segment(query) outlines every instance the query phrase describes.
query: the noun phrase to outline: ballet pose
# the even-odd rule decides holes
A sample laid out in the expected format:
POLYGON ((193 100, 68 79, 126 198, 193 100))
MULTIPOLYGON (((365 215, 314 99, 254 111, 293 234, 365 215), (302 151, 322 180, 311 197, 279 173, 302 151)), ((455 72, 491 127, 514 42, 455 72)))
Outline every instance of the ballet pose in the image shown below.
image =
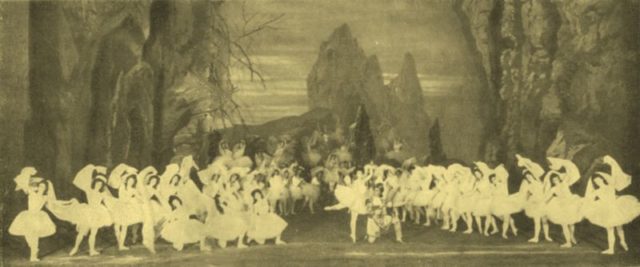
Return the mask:
POLYGON ((169 197, 168 203, 172 210, 171 213, 167 219, 167 221, 160 234, 161 237, 172 244, 174 249, 181 251, 184 247, 185 244, 198 243, 201 251, 207 251, 211 249, 206 244, 206 233, 204 224, 195 219, 191 219, 188 211, 182 204, 182 200, 177 196, 174 195, 169 197))
POLYGON ((209 215, 205 224, 208 229, 208 235, 218 241, 218 245, 222 248, 226 248, 228 241, 237 241, 237 248, 247 248, 243 241, 248 230, 249 224, 249 220, 246 209, 244 211, 244 199, 239 191, 241 188, 239 175, 233 174, 226 189, 221 191, 213 197, 216 207, 217 214, 213 214, 209 215))
POLYGON ((504 165, 500 164, 495 170, 495 178, 492 183, 494 185, 491 208, 492 214, 502 220, 502 238, 507 239, 507 233, 511 227, 511 229, 514 236, 517 236, 517 229, 514 221, 511 215, 519 212, 523 210, 526 198, 525 192, 521 191, 513 194, 509 194, 508 185, 509 174, 504 165))
POLYGON ((39 239, 53 235, 56 231, 56 228, 48 214, 42 211, 43 206, 47 203, 49 190, 51 183, 39 177, 33 177, 36 173, 34 168, 28 167, 23 169, 21 173, 15 178, 16 186, 16 190, 20 190, 27 194, 28 200, 28 209, 19 213, 11 224, 8 230, 11 235, 20 236, 24 237, 30 249, 30 261, 39 261, 38 255, 39 249, 39 239))
POLYGON ((611 173, 598 172, 594 174, 588 182, 583 213, 588 220, 593 224, 605 228, 607 231, 608 248, 601 253, 606 254, 614 254, 616 237, 614 231, 616 232, 620 240, 620 244, 625 251, 629 250, 625 237, 623 226, 633 220, 640 215, 640 203, 634 196, 628 195, 618 196, 617 192, 622 190, 629 186, 631 182, 631 176, 623 172, 617 162, 611 156, 606 156, 599 160, 610 167, 611 173))
POLYGON ((247 237, 261 245, 264 244, 267 239, 275 239, 275 245, 281 245, 286 243, 282 239, 282 233, 286 228, 288 223, 269 209, 269 205, 263 196, 262 191, 258 190, 254 190, 251 194, 253 199, 251 214, 251 226, 247 233, 247 237))
POLYGON ((569 187, 580 178, 578 170, 573 163, 567 160, 553 158, 549 158, 550 166, 553 170, 548 172, 547 176, 550 182, 551 188, 546 192, 547 196, 547 214, 550 221, 561 226, 565 239, 565 243, 560 247, 569 248, 577 243, 574 233, 574 224, 579 222, 584 218, 581 212, 582 198, 572 193, 569 187))
POLYGON ((534 224, 534 230, 533 237, 527 241, 533 243, 538 243, 541 227, 543 231, 545 240, 550 242, 553 241, 549 234, 549 228, 548 219, 546 213, 546 201, 545 196, 548 189, 548 181, 544 181, 545 171, 540 165, 527 158, 517 155, 516 155, 518 167, 523 168, 524 181, 522 182, 520 191, 525 192, 526 200, 524 205, 525 215, 533 220, 534 224))
POLYGON ((475 162, 476 167, 473 171, 474 175, 476 178, 476 198, 472 213, 479 228, 482 233, 487 236, 497 233, 498 231, 495 221, 491 213, 491 205, 494 187, 491 183, 491 177, 496 175, 492 171, 485 163, 479 162, 475 162), (484 229, 482 222, 483 216, 485 218, 484 229), (490 232, 489 232, 490 228, 494 229, 490 232))
POLYGON ((104 203, 105 198, 109 196, 107 187, 106 168, 102 166, 97 166, 90 164, 79 171, 74 178, 73 183, 76 187, 84 191, 88 203, 80 203, 75 199, 68 201, 49 201, 48 208, 54 215, 60 219, 76 225, 77 234, 74 246, 68 255, 73 256, 77 253, 84 237, 88 235, 89 253, 92 256, 100 254, 95 247, 95 240, 99 229, 105 227, 111 226, 113 222, 111 215, 104 203))
POLYGON ((109 176, 108 185, 118 190, 118 198, 107 195, 104 201, 112 216, 114 225, 114 231, 118 245, 118 249, 122 251, 130 249, 125 244, 126 239, 129 226, 141 223, 143 222, 143 209, 142 200, 137 188, 138 184, 137 175, 138 177, 138 170, 125 164, 120 164, 114 168, 109 176))
POLYGON ((370 172, 363 177, 358 177, 348 186, 340 184, 337 185, 334 191, 335 196, 339 203, 332 206, 325 207, 325 210, 335 210, 348 209, 350 214, 350 235, 352 242, 356 243, 356 228, 357 220, 359 215, 368 215, 368 210, 366 204, 368 197, 368 192, 367 183, 372 177, 374 171, 368 171, 370 172))

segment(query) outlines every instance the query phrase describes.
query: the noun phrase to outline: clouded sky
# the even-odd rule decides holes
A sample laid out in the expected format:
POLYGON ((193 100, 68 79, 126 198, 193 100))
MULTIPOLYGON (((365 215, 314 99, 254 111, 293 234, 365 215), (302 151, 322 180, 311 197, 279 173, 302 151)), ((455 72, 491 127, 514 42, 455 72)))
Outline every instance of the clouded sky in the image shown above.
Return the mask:
MULTIPOLYGON (((244 106, 249 123, 261 123, 283 116, 300 114, 306 112, 306 77, 315 61, 322 41, 326 40, 333 30, 343 24, 347 23, 367 55, 377 55, 386 79, 392 78, 400 68, 404 53, 409 52, 414 55, 425 96, 431 95, 456 94, 451 91, 457 88, 469 71, 464 68, 467 55, 464 38, 459 29, 460 25, 451 7, 451 1, 430 0, 246 0, 245 5, 245 18, 253 16, 247 28, 283 14, 282 18, 272 25, 277 29, 264 30, 253 36, 250 54, 267 80, 267 90, 263 89, 259 84, 247 81, 247 72, 237 68, 232 71, 234 80, 241 88, 238 98, 244 106)), ((239 32, 243 24, 242 16, 242 0, 226 2, 226 14, 233 32, 239 32)))

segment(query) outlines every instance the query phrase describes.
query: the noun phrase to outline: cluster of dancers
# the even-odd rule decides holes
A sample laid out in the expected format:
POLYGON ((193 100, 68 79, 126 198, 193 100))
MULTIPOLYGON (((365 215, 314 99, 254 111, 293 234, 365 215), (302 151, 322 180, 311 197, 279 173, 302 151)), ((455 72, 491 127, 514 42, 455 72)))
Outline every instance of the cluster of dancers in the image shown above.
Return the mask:
MULTIPOLYGON (((59 219, 75 225, 77 236, 69 255, 76 255, 84 239, 88 236, 89 256, 100 254, 96 247, 96 236, 101 228, 113 227, 119 251, 130 249, 125 244, 129 227, 141 225, 142 243, 151 253, 155 253, 155 241, 161 237, 179 251, 187 244, 197 244, 202 251, 211 250, 207 240, 215 240, 221 248, 225 248, 230 242, 243 249, 253 242, 262 245, 270 239, 277 245, 286 243, 280 238, 288 223, 274 212, 289 213, 292 209, 285 210, 283 191, 298 195, 303 193, 296 190, 285 190, 286 180, 295 180, 298 167, 294 164, 285 168, 278 168, 265 162, 256 168, 243 167, 254 163, 243 154, 244 144, 232 152, 221 143, 221 155, 205 168, 200 169, 191 156, 184 157, 179 164, 169 164, 161 174, 153 166, 140 170, 122 163, 108 172, 107 167, 88 164, 77 173, 72 183, 85 193, 87 202, 83 203, 76 199, 66 200, 57 199, 52 182, 39 176, 35 167, 25 167, 15 179, 16 189, 28 195, 28 208, 18 214, 9 227, 9 234, 24 237, 30 249, 30 261, 38 261, 38 239, 56 234, 56 226, 43 208, 59 219)), ((316 198, 320 191, 315 187, 298 187, 304 188, 307 198, 316 198)))
POLYGON ((152 166, 140 170, 122 163, 108 171, 107 167, 88 164, 77 173, 71 183, 85 193, 86 201, 57 199, 52 182, 38 176, 36 168, 26 166, 15 179, 16 189, 28 195, 28 209, 19 213, 9 227, 9 234, 24 237, 30 249, 32 261, 38 261, 38 239, 56 234, 56 227, 43 207, 60 220, 72 223, 77 231, 75 243, 69 254, 76 255, 84 238, 88 239, 89 255, 98 255, 95 238, 101 228, 113 227, 118 250, 127 250, 126 241, 130 227, 140 228, 142 243, 151 253, 155 253, 155 242, 160 238, 170 243, 178 252, 187 244, 197 244, 202 251, 210 250, 209 241, 215 240, 221 249, 234 244, 240 249, 253 243, 261 245, 268 241, 283 245, 282 234, 288 224, 283 218, 295 213, 300 204, 314 214, 322 192, 330 192, 338 203, 328 206, 323 210, 348 210, 350 214, 350 232, 352 241, 356 243, 356 222, 360 215, 367 216, 366 241, 374 242, 392 228, 397 242, 402 242, 402 223, 409 222, 430 226, 433 220, 441 222, 443 230, 457 232, 459 220, 466 224, 465 234, 472 234, 476 228, 483 235, 499 233, 497 221, 502 221, 502 237, 507 239, 509 230, 517 236, 517 229, 512 215, 523 211, 534 223, 534 232, 530 242, 538 242, 541 230, 549 242, 549 223, 561 225, 564 236, 564 247, 570 247, 577 243, 574 225, 584 219, 607 230, 609 248, 602 253, 614 254, 616 232, 623 248, 627 250, 623 227, 640 215, 640 203, 635 197, 616 193, 631 185, 631 179, 611 156, 596 159, 608 171, 596 172, 588 178, 587 190, 584 197, 571 192, 571 185, 581 179, 580 171, 574 163, 567 159, 549 158, 547 170, 531 160, 518 155, 517 162, 523 177, 518 193, 509 193, 509 173, 502 164, 492 168, 482 162, 466 165, 457 163, 446 166, 420 166, 409 160, 397 168, 387 165, 370 164, 358 169, 351 167, 349 153, 343 146, 323 160, 323 165, 307 171, 298 164, 282 160, 286 144, 281 144, 273 155, 258 152, 253 159, 244 154, 246 144, 242 140, 231 150, 224 140, 219 146, 219 154, 207 167, 199 168, 191 156, 183 157, 180 162, 169 164, 161 173, 152 166))
POLYGON ((527 158, 517 155, 517 165, 521 170, 523 178, 517 193, 510 193, 508 187, 509 173, 502 163, 493 169, 483 162, 476 162, 470 166, 457 163, 446 166, 417 166, 409 160, 400 168, 384 165, 368 164, 363 170, 343 172, 333 194, 340 203, 324 208, 330 210, 348 209, 351 217, 350 226, 352 242, 356 242, 356 223, 359 215, 368 215, 366 240, 373 242, 386 230, 394 229, 397 241, 402 242, 401 223, 407 221, 407 216, 417 224, 421 223, 424 214, 425 226, 431 225, 433 218, 442 222, 441 229, 456 232, 460 220, 466 225, 465 234, 472 234, 476 228, 479 233, 487 236, 498 233, 497 220, 501 221, 502 237, 508 239, 509 229, 515 236, 519 232, 511 215, 522 212, 535 223, 533 235, 528 241, 534 243, 539 242, 541 229, 546 241, 553 241, 549 234, 549 223, 561 226, 565 241, 561 246, 567 248, 577 244, 574 225, 585 219, 607 230, 608 247, 602 254, 613 254, 617 233, 622 249, 628 250, 623 227, 640 215, 640 203, 635 196, 617 194, 631 184, 631 176, 624 172, 616 161, 608 155, 596 160, 602 171, 589 176, 584 198, 571 191, 571 186, 582 178, 578 168, 570 159, 548 158, 548 170, 527 158))

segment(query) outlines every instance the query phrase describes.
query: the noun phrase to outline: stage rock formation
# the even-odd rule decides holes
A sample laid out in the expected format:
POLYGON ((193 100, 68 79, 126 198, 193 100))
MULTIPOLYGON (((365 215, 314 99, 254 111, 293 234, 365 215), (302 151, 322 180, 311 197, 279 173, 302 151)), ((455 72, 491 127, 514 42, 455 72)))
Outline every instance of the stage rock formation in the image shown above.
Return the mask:
POLYGON ((639 5, 637 1, 519 1, 505 0, 481 1, 463 0, 456 2, 455 8, 464 25, 470 46, 475 51, 478 73, 485 81, 484 99, 485 159, 491 161, 505 161, 513 163, 514 153, 521 153, 541 161, 547 155, 574 157, 581 168, 586 168, 595 157, 610 154, 628 166, 635 166, 640 159, 640 144, 638 136, 640 125, 640 84, 638 79, 640 30, 636 25, 639 20, 639 5))
POLYGON ((414 58, 408 52, 405 56, 404 63, 397 77, 385 86, 377 56, 367 57, 358 44, 357 39, 352 36, 349 26, 345 24, 335 30, 331 35, 328 40, 322 43, 318 57, 307 79, 307 86, 310 108, 324 108, 332 110, 346 133, 354 121, 358 106, 363 103, 371 119, 372 131, 375 137, 377 145, 377 151, 383 152, 389 149, 395 139, 404 141, 407 154, 422 156, 429 151, 426 142, 429 123, 429 118, 423 109, 422 92, 417 75, 414 58))

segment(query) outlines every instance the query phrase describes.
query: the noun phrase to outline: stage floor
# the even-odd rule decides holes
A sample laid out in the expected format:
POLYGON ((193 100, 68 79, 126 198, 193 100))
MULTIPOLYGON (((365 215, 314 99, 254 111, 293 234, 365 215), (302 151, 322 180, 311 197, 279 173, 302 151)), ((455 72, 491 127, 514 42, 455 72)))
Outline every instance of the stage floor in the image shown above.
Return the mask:
MULTIPOLYGON (((533 265, 594 266, 640 266, 640 244, 631 229, 627 230, 628 242, 632 250, 626 253, 618 246, 614 256, 601 255, 600 251, 606 246, 606 234, 604 230, 586 224, 577 226, 578 245, 570 249, 559 248, 562 240, 559 226, 552 225, 552 235, 556 241, 533 244, 526 242, 531 234, 522 222, 519 236, 504 240, 498 235, 485 237, 478 234, 466 235, 461 232, 465 226, 456 233, 440 230, 438 226, 427 227, 406 223, 403 226, 405 244, 395 243, 392 233, 373 244, 369 244, 363 240, 365 221, 363 216, 359 221, 359 241, 356 245, 350 242, 348 230, 348 214, 344 212, 319 213, 312 216, 306 214, 287 217, 289 225, 283 238, 289 244, 278 246, 270 243, 264 246, 253 245, 245 249, 230 248, 222 249, 212 243, 212 250, 208 252, 200 252, 197 246, 188 246, 181 252, 176 251, 168 244, 162 241, 157 242, 157 255, 151 255, 140 245, 133 246, 130 251, 118 252, 114 246, 102 247, 102 255, 93 257, 87 255, 86 242, 78 256, 72 257, 67 256, 69 248, 65 248, 48 255, 43 255, 37 266, 303 266, 484 266, 529 266, 533 265)), ((12 266, 30 265, 26 254, 4 261, 12 266)), ((111 234, 106 232, 100 234, 111 234)))

